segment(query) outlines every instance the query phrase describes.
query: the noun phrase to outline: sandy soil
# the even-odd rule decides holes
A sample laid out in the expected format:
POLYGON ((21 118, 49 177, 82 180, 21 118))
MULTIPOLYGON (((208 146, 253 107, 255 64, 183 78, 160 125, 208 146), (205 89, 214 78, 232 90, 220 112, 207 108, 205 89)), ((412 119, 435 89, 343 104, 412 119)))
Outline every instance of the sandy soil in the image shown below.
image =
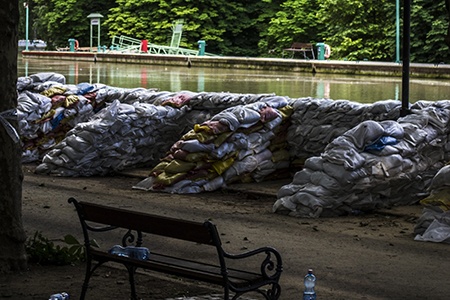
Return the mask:
MULTIPOLYGON (((34 174, 32 164, 24 167, 25 178, 23 188, 23 219, 26 232, 30 237, 38 230, 46 237, 56 240, 69 233, 82 240, 80 227, 74 208, 66 202, 69 197, 109 205, 198 221, 212 219, 221 233, 225 249, 232 253, 268 245, 275 247, 282 254, 284 269, 281 279, 282 293, 281 299, 289 300, 300 299, 303 290, 302 279, 308 268, 313 268, 317 277, 317 289, 318 299, 448 299, 450 292, 448 281, 450 277, 449 245, 414 241, 413 228, 422 211, 420 206, 410 206, 375 212, 371 214, 335 218, 299 219, 272 213, 271 208, 276 198, 275 193, 281 182, 238 185, 230 186, 233 189, 195 195, 178 195, 147 192, 130 189, 141 179, 123 175, 106 177, 74 178, 52 177, 34 174)), ((84 264, 64 267, 30 265, 30 271, 0 276, 0 298, 15 299, 48 299, 49 294, 65 291, 71 295, 71 299, 78 299, 84 274, 84 264)), ((138 294, 144 299, 160 299, 220 293, 220 288, 144 271, 138 278, 138 294)), ((87 299, 128 299, 129 288, 125 272, 119 268, 104 267, 99 269, 91 285, 87 299)), ((196 256, 200 253, 188 253, 196 256)))

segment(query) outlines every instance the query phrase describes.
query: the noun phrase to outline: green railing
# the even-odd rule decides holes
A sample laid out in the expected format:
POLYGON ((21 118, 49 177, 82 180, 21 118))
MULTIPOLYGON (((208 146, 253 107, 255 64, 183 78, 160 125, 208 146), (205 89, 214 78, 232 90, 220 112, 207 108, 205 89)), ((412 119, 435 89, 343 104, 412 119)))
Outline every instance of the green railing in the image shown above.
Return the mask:
MULTIPOLYGON (((112 44, 110 49, 115 51, 119 51, 123 53, 146 53, 150 54, 181 55, 188 56, 192 55, 196 56, 199 55, 199 50, 193 50, 179 47, 181 39, 182 33, 183 20, 176 20, 173 25, 173 32, 170 46, 166 46, 149 43, 147 45, 147 50, 143 52, 142 45, 142 41, 137 39, 125 36, 114 36, 112 40, 112 44)), ((205 53, 202 55, 209 56, 216 56, 213 54, 205 53)))

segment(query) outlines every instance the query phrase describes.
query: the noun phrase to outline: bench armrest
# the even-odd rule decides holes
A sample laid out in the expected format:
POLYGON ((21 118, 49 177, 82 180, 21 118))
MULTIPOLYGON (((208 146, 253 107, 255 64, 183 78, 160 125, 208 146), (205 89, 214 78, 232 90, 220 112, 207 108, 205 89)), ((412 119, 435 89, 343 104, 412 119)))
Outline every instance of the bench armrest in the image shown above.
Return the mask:
POLYGON ((223 254, 225 258, 230 259, 243 259, 247 258, 263 253, 266 255, 262 262, 261 261, 260 271, 262 275, 265 279, 277 280, 280 276, 282 271, 282 259, 280 254, 275 248, 271 247, 263 247, 257 249, 238 254, 231 254, 224 251, 223 254))

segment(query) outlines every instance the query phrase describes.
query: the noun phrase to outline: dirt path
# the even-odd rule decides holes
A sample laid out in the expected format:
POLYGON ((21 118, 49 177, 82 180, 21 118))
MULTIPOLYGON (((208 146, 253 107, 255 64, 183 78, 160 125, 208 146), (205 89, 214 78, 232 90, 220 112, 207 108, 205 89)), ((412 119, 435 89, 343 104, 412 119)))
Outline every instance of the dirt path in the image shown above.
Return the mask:
MULTIPOLYGON (((278 249, 283 257, 284 271, 281 278, 282 299, 288 300, 301 299, 302 279, 308 268, 313 268, 318 279, 317 286, 318 299, 446 299, 450 292, 450 287, 447 283, 450 276, 449 245, 414 241, 413 230, 416 218, 420 216, 422 209, 418 206, 404 207, 366 215, 317 219, 298 219, 272 213, 271 208, 275 200, 274 189, 267 183, 234 186, 234 191, 221 191, 196 195, 178 195, 143 192, 130 188, 140 180, 129 176, 78 178, 51 177, 33 174, 31 166, 26 166, 23 188, 23 218, 26 232, 31 235, 40 230, 44 236, 56 239, 70 233, 81 240, 81 231, 73 207, 66 202, 72 196, 80 200, 91 201, 113 206, 200 221, 210 218, 219 227, 226 250, 233 252, 269 245, 278 249), (238 189, 260 191, 260 194, 239 192, 238 189)), ((31 272, 0 279, 0 297, 15 299, 44 299, 54 292, 67 291, 73 300, 78 298, 84 270, 84 265, 73 267, 33 267, 31 272)), ((144 299, 163 299, 179 296, 221 292, 220 288, 212 288, 176 279, 167 280, 161 276, 142 275, 138 290, 144 299)), ((88 292, 88 299, 127 299, 129 288, 125 274, 114 269, 100 270, 93 289, 88 292)))

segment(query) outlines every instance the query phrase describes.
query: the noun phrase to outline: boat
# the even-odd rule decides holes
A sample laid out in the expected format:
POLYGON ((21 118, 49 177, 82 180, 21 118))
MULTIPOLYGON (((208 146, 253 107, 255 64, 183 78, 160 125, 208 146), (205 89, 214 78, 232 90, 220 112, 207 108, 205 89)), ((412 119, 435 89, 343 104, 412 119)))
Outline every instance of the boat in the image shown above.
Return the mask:
MULTIPOLYGON (((28 40, 28 50, 45 50, 46 46, 47 46, 46 42, 42 40, 37 39, 35 40, 28 40)), ((27 49, 27 40, 19 40, 18 43, 18 47, 20 51, 27 49)))

